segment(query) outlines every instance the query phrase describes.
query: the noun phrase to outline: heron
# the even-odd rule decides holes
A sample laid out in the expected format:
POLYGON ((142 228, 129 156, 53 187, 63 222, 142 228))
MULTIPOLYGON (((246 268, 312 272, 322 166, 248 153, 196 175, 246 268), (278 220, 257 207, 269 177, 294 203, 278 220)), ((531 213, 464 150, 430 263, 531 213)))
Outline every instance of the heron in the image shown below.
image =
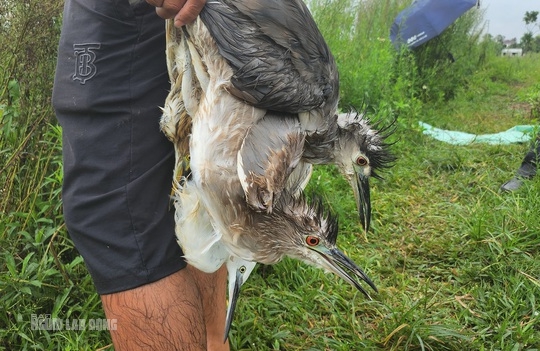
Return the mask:
MULTIPOLYGON (((227 88, 230 93, 257 107, 284 112, 280 117, 297 116, 305 133, 306 142, 302 154, 302 161, 314 164, 336 163, 352 187, 361 221, 366 232, 370 227, 371 209, 369 177, 377 177, 377 171, 390 166, 395 159, 388 151, 388 145, 385 141, 388 135, 370 125, 364 116, 348 114, 348 118, 341 118, 334 114, 338 98, 338 74, 334 59, 308 10, 302 1, 223 0, 219 1, 209 1, 201 13, 201 18, 215 41, 221 54, 226 59, 234 73, 227 88)), ((289 164, 284 171, 272 172, 277 178, 269 176, 268 169, 275 169, 275 163, 269 160, 265 168, 254 169, 255 163, 239 161, 239 172, 248 203, 255 209, 271 211, 272 198, 279 195, 289 171, 295 168, 289 164)), ((191 83, 192 88, 183 90, 191 116, 197 108, 201 89, 194 89, 209 84, 205 65, 196 54, 187 63, 193 66, 189 78, 182 81, 191 83)), ((258 126, 258 130, 281 130, 284 134, 281 139, 286 140, 288 131, 274 125, 278 119, 267 118, 258 126)), ((243 147, 239 157, 255 153, 262 146, 259 142, 243 147)), ((194 38, 187 41, 193 53, 204 43, 194 38)), ((178 35, 170 42, 176 44, 178 35)))
POLYGON ((247 279, 255 267, 256 262, 247 261, 230 254, 219 240, 220 236, 213 227, 207 212, 201 204, 196 192, 197 188, 189 184, 191 173, 189 165, 189 142, 191 131, 191 118, 188 114, 188 108, 193 114, 202 93, 199 81, 194 78, 188 44, 170 20, 166 20, 167 62, 168 72, 171 83, 171 89, 167 97, 160 122, 161 130, 174 145, 175 155, 175 165, 172 186, 172 197, 175 210, 175 230, 178 243, 182 247, 186 261, 193 266, 204 272, 211 273, 217 271, 225 262, 228 273, 228 300, 224 341, 228 338, 236 304, 240 292, 240 288, 247 279), (194 239, 193 235, 198 235, 200 239, 194 239), (191 95, 185 98, 188 91, 191 95), (187 109, 184 100, 188 103, 187 109), (193 104, 194 99, 197 104, 193 104))
POLYGON ((189 164, 189 140, 191 132, 191 117, 187 114, 188 108, 193 114, 201 95, 201 87, 199 81, 195 79, 188 44, 174 26, 172 21, 166 21, 167 63, 171 85, 171 89, 163 108, 163 113, 160 123, 161 128, 164 133, 174 145, 176 159, 173 177, 172 195, 175 211, 176 234, 179 245, 183 248, 184 257, 188 263, 202 271, 209 273, 214 272, 226 263, 228 274, 228 299, 224 337, 225 342, 228 336, 241 287, 255 267, 256 262, 247 261, 230 254, 219 240, 220 236, 213 227, 206 211, 200 203, 195 187, 188 183, 191 176, 189 164), (193 239, 193 235, 198 235, 200 239, 193 239), (188 105, 187 109, 184 100, 188 105))
MULTIPOLYGON (((276 128, 281 133, 281 137, 270 137, 271 142, 264 143, 264 136, 273 133, 277 124, 285 121, 268 121, 266 117, 253 126, 248 133, 238 154, 238 172, 248 203, 253 207, 259 210, 270 210, 273 199, 280 194, 286 183, 289 172, 294 171, 295 167, 311 163, 316 164, 335 164, 352 187, 361 222, 365 231, 369 231, 371 219, 371 207, 369 179, 373 177, 381 180, 380 170, 391 166, 396 158, 388 151, 389 145, 385 140, 390 134, 390 127, 378 129, 362 114, 353 111, 348 113, 341 113, 335 116, 337 127, 332 142, 332 148, 327 148, 325 153, 317 153, 307 145, 301 150, 293 150, 287 159, 281 158, 282 150, 288 148, 288 137, 300 127, 291 125, 288 131, 283 128, 276 128), (290 158, 293 162, 288 162, 290 158)), ((310 142, 306 138, 305 145, 310 142)))
MULTIPOLYGON (((237 172, 237 155, 249 128, 266 115, 267 111, 246 103, 229 93, 226 87, 233 73, 226 62, 220 55, 209 33, 201 22, 197 22, 174 34, 183 44, 178 46, 180 60, 172 65, 171 93, 164 108, 163 129, 172 141, 178 144, 178 127, 188 114, 191 119, 191 135, 189 143, 191 178, 179 181, 176 187, 178 191, 177 226, 194 225, 194 230, 180 230, 178 235, 188 242, 193 241, 194 253, 214 252, 209 267, 203 267, 209 261, 199 262, 193 260, 195 266, 211 269, 224 261, 233 261, 238 258, 247 262, 276 263, 286 256, 298 259, 336 274, 369 297, 367 292, 358 281, 363 281, 376 291, 376 287, 360 268, 336 247, 337 220, 325 211, 321 203, 308 201, 299 189, 305 183, 308 167, 297 167, 291 174, 300 174, 292 185, 289 176, 288 185, 274 204, 272 212, 255 211, 248 206, 237 172), (186 67, 186 62, 195 62, 186 67)), ((291 144, 299 145, 303 142, 304 133, 300 132, 290 139, 291 144)), ((178 145, 177 162, 184 159, 183 145, 178 145)), ((190 252, 190 245, 185 244, 185 250, 190 252)), ((238 279, 231 287, 238 286, 238 279)), ((185 256, 190 263, 189 252, 185 256)))
POLYGON ((226 88, 228 92, 248 104, 266 110, 270 117, 256 120, 249 133, 257 135, 250 140, 249 135, 238 155, 238 168, 246 198, 251 207, 261 211, 271 211, 274 197, 279 196, 286 183, 288 172, 292 172, 299 163, 336 164, 352 187, 360 219, 365 230, 368 231, 372 222, 369 179, 372 176, 379 178, 377 171, 390 166, 395 159, 389 152, 386 141, 388 135, 373 128, 364 117, 354 114, 336 114, 339 96, 339 78, 336 63, 308 8, 301 0, 220 0, 207 2, 200 15, 201 18, 233 73, 226 88), (305 141, 302 149, 295 149, 296 154, 290 154, 290 163, 276 163, 280 151, 288 146, 290 135, 295 135, 299 128, 303 133, 305 141), (272 145, 262 145, 260 136, 269 130, 280 131, 282 134, 279 139, 275 138, 272 145), (298 125, 289 124, 290 129, 282 128, 282 118, 297 118, 298 125), (275 140, 283 140, 286 145, 276 143, 275 140), (262 157, 265 153, 273 157, 262 157), (282 169, 276 170, 278 164, 282 169))

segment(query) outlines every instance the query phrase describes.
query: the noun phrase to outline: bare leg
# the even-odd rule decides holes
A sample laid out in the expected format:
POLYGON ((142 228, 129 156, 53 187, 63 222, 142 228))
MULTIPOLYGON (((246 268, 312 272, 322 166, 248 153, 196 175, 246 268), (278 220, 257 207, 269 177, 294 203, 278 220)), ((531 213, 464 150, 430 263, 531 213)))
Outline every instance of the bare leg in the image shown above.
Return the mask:
POLYGON ((228 351, 229 347, 228 340, 225 344, 223 341, 225 327, 226 311, 227 270, 225 265, 220 268, 217 272, 210 274, 202 272, 188 265, 188 269, 191 273, 199 288, 201 299, 203 305, 204 317, 206 327, 207 343, 208 351, 228 351))
POLYGON ((131 290, 101 296, 103 305, 107 318, 117 318, 117 330, 110 330, 114 346, 116 351, 155 350, 170 350, 197 351, 206 350, 206 336, 203 311, 198 287, 189 269, 183 269, 160 280, 131 290))

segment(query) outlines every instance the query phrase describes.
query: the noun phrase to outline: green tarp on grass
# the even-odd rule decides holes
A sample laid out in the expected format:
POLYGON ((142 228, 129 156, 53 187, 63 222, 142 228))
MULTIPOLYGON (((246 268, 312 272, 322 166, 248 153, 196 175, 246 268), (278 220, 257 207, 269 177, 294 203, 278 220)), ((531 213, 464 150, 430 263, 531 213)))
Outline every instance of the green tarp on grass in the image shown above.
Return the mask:
POLYGON ((457 131, 445 130, 434 127, 426 123, 420 121, 419 123, 423 131, 423 133, 432 137, 437 140, 451 144, 458 145, 466 145, 474 143, 486 143, 495 145, 498 144, 523 143, 529 142, 538 128, 538 126, 530 125, 518 125, 502 132, 491 134, 485 134, 479 135, 457 131))

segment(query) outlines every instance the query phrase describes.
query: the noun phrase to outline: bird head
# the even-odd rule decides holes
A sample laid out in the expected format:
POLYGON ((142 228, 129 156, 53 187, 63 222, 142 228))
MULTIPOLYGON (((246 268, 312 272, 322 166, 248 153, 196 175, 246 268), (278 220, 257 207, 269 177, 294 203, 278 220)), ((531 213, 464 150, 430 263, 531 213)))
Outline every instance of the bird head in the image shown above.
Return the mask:
POLYGON ((380 170, 391 166, 395 158, 389 151, 389 144, 385 141, 392 131, 391 128, 378 129, 376 125, 371 125, 369 120, 364 116, 352 111, 351 113, 343 113, 338 115, 338 127, 334 150, 334 159, 340 170, 352 187, 356 202, 361 222, 365 230, 369 230, 371 218, 371 205, 369 181, 370 177, 381 178, 379 174, 380 170))
POLYGON ((274 207, 273 216, 279 219, 272 230, 267 230, 259 237, 260 253, 270 253, 275 261, 265 263, 275 263, 284 256, 294 258, 337 275, 360 291, 368 298, 370 297, 366 290, 360 285, 359 281, 363 281, 376 291, 376 287, 363 271, 349 258, 335 246, 338 232, 337 218, 324 209, 320 198, 316 198, 311 201, 307 201, 304 195, 294 196, 284 194, 279 199, 278 206, 274 207))

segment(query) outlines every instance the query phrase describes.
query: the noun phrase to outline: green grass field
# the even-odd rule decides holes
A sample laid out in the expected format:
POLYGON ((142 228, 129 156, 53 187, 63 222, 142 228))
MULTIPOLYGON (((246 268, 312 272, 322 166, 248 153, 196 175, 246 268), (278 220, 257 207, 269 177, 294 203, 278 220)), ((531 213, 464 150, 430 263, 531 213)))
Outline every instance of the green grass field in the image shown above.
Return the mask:
MULTIPOLYGON (((231 350, 492 350, 511 351, 540 350, 540 224, 540 176, 515 193, 499 193, 499 186, 514 175, 529 144, 496 145, 478 144, 459 146, 443 143, 423 134, 417 124, 420 120, 436 127, 478 134, 495 133, 523 123, 537 125, 540 114, 540 56, 507 59, 492 54, 480 64, 470 62, 431 68, 447 77, 457 76, 450 90, 445 84, 449 82, 433 73, 420 75, 409 57, 399 61, 387 40, 371 40, 365 34, 370 27, 375 38, 383 36, 388 22, 403 3, 396 0, 368 10, 375 20, 355 28, 356 47, 339 41, 328 23, 322 30, 339 62, 345 106, 366 102, 369 116, 386 124, 395 117, 392 151, 397 158, 394 166, 383 173, 384 180, 372 180, 373 224, 369 234, 362 231, 350 188, 334 167, 317 167, 308 189, 322 194, 329 207, 339 216, 338 246, 368 273, 379 289, 371 301, 337 277, 289 259, 274 266, 259 267, 243 287, 230 336, 231 350), (362 59, 352 59, 357 51, 362 59)), ((104 318, 99 299, 83 262, 69 239, 62 219, 60 190, 62 174, 60 150, 61 130, 54 121, 46 88, 38 90, 18 82, 3 71, 0 110, 0 350, 113 350, 109 334, 103 330, 32 330, 32 317, 46 314, 63 320, 104 318)), ((318 20, 323 24, 337 15, 332 13, 318 20)), ((41 78, 50 86, 52 79, 50 74, 41 78)), ((475 56, 483 44, 475 43, 475 56)))
MULTIPOLYGON (((232 335, 234 349, 333 350, 535 350, 540 347, 540 319, 537 302, 540 297, 540 261, 538 257, 540 246, 540 178, 530 182, 515 194, 500 194, 497 188, 517 170, 528 145, 486 145, 454 146, 430 139, 417 130, 398 127, 395 133, 396 143, 392 149, 399 159, 382 181, 375 182, 373 198, 375 213, 374 230, 366 235, 359 226, 351 191, 333 167, 320 167, 313 178, 313 188, 325 192, 327 201, 339 215, 341 233, 337 243, 366 270, 381 290, 371 302, 340 280, 299 263, 287 261, 258 273, 244 288, 232 335)), ((520 61, 496 62, 523 70, 523 77, 495 89, 488 87, 492 82, 478 80, 476 86, 459 93, 455 100, 439 106, 426 106, 416 118, 440 127, 482 134, 501 131, 517 124, 535 124, 530 118, 530 106, 519 98, 529 90, 540 77, 538 57, 530 57, 520 61)))

